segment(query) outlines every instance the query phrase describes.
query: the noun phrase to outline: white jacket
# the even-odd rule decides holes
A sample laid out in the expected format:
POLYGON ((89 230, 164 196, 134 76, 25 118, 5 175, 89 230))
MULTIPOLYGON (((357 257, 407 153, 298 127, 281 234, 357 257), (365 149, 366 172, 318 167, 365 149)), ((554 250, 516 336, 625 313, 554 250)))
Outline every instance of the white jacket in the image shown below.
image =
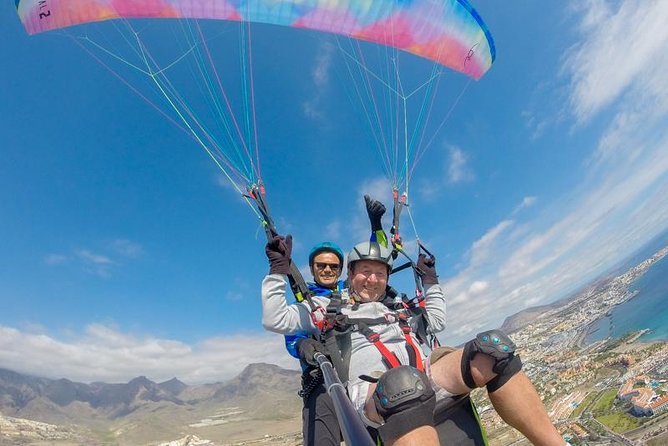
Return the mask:
MULTIPOLYGON (((263 326, 267 330, 283 334, 291 334, 302 330, 316 335, 318 331, 312 321, 310 308, 306 302, 288 304, 286 300, 288 282, 286 275, 270 274, 264 278, 262 285, 263 326)), ((361 333, 354 331, 351 335, 351 350, 349 370, 349 379, 347 383, 350 398, 359 410, 363 409, 368 389, 368 383, 360 379, 358 375, 367 374, 376 371, 386 372, 387 368, 382 361, 383 357, 376 347, 361 333)), ((406 340, 399 324, 395 323, 370 326, 372 330, 380 335, 380 340, 390 351, 394 353, 402 364, 409 365, 409 360, 405 345, 406 340)), ((435 332, 441 331, 445 328, 446 311, 445 296, 439 284, 430 286, 425 292, 426 309, 430 327, 435 332)), ((344 304, 341 308, 341 313, 346 314, 353 323, 356 318, 379 318, 393 312, 380 302, 360 303, 355 311, 352 304, 344 304)), ((311 298, 315 304, 326 308, 330 300, 326 297, 315 296, 311 298)), ((419 344, 411 332, 415 345, 419 344)))

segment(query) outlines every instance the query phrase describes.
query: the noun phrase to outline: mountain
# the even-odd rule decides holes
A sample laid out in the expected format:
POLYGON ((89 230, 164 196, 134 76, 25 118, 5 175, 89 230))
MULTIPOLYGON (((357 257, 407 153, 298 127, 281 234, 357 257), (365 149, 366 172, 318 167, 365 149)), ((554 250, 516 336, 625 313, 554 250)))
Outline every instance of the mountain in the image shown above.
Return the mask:
POLYGON ((188 387, 187 385, 180 381, 176 378, 172 378, 171 380, 158 384, 158 387, 164 391, 169 393, 177 397, 184 389, 188 387))
POLYGON ((599 292, 610 284, 614 276, 608 275, 604 275, 591 282, 584 287, 563 298, 549 304, 527 308, 507 317, 500 328, 503 332, 510 334, 522 328, 546 312, 564 307, 572 301, 579 298, 586 292, 599 292))
POLYGON ((275 394, 277 389, 295 388, 295 371, 283 369, 275 365, 271 364, 260 363, 247 366, 239 375, 223 385, 214 393, 213 398, 217 400, 228 400, 261 396, 265 394, 275 394))
POLYGON ((32 432, 37 439, 53 441, 66 438, 79 444, 108 444, 104 439, 115 438, 110 444, 146 444, 150 441, 174 439, 193 434, 213 439, 254 438, 266 428, 266 434, 299 431, 301 401, 297 395, 300 384, 300 373, 268 364, 250 364, 236 377, 226 382, 195 386, 189 386, 175 378, 158 384, 141 375, 126 383, 79 383, 64 379, 55 380, 25 375, 0 368, 0 412, 4 428, 0 430, 0 444, 15 444, 6 442, 8 432, 32 432))

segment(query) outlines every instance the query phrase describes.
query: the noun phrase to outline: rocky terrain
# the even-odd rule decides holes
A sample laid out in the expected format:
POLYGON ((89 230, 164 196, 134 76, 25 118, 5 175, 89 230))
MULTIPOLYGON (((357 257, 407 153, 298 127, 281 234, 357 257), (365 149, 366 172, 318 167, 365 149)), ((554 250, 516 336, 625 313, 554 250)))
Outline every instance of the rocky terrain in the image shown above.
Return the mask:
MULTIPOLYGON (((299 387, 299 373, 267 364, 250 364, 236 377, 228 382, 189 387, 176 379, 157 384, 144 377, 138 377, 125 384, 94 383, 90 384, 76 383, 66 379, 52 380, 24 375, 0 368, 0 445, 34 445, 43 444, 66 445, 80 444, 93 445, 222 445, 258 438, 286 436, 287 444, 295 444, 295 433, 299 431, 301 402, 296 393, 299 387)), ((272 444, 281 444, 279 438, 272 444)))

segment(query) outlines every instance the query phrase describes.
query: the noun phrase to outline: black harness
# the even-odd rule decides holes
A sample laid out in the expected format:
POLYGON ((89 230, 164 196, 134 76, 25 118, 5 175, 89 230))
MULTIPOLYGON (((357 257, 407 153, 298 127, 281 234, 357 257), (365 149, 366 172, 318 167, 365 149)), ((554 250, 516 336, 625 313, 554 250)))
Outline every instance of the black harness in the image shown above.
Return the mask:
MULTIPOLYGON (((316 324, 320 331, 320 340, 324 345, 342 382, 346 382, 349 378, 349 368, 351 349, 351 333, 358 332, 377 348, 381 355, 384 365, 389 369, 398 367, 402 364, 396 355, 388 349, 380 339, 380 334, 374 331, 371 327, 398 323, 403 333, 405 340, 405 346, 410 365, 422 371, 423 367, 423 358, 419 347, 414 341, 411 335, 414 331, 410 322, 416 315, 426 321, 426 311, 421 307, 411 308, 405 302, 395 303, 396 292, 390 293, 382 302, 391 310, 384 317, 372 318, 354 318, 342 313, 341 309, 349 300, 342 297, 341 293, 332 293, 329 297, 330 301, 321 319, 316 324)), ((421 344, 426 337, 416 333, 417 337, 421 344)), ((355 311, 360 304, 356 302, 351 309, 355 311)))

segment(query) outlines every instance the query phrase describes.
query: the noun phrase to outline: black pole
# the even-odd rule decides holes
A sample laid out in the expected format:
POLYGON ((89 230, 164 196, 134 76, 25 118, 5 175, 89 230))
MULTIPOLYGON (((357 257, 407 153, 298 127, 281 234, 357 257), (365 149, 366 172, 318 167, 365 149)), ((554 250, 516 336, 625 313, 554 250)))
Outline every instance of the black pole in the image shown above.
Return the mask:
POLYGON ((314 358, 318 363, 323 375, 325 386, 333 401, 337 418, 346 444, 348 446, 375 446, 375 444, 358 414, 348 397, 346 391, 330 361, 321 352, 316 352, 314 358))

